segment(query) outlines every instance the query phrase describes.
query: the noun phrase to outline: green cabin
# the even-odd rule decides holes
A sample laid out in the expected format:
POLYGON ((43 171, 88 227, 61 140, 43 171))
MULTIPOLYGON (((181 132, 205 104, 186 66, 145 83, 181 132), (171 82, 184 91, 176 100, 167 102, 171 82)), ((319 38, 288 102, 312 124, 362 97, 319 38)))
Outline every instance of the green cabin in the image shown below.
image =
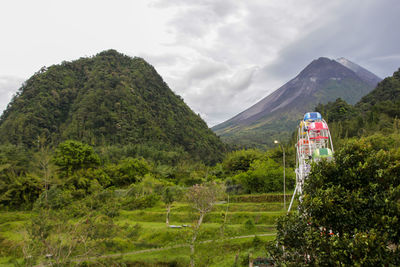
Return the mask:
POLYGON ((318 160, 325 159, 329 160, 333 159, 333 154, 331 150, 332 149, 326 148, 318 148, 320 149, 315 149, 312 155, 312 159, 315 161, 320 161, 318 160))

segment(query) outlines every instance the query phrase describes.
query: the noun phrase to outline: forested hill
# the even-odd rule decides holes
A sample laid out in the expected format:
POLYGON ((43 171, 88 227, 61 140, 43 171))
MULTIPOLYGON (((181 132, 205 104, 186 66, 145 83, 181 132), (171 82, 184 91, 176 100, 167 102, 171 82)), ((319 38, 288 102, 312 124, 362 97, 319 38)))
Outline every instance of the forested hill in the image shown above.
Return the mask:
POLYGON ((39 136, 45 136, 55 145, 66 139, 76 139, 97 146, 109 145, 148 144, 158 147, 170 147, 176 149, 181 148, 196 159, 200 159, 206 162, 214 162, 221 158, 225 146, 219 139, 208 127, 205 122, 188 107, 180 97, 173 93, 153 67, 141 58, 132 58, 112 50, 108 50, 90 58, 84 58, 41 69, 25 82, 2 115, 0 121, 0 142, 5 143, 19 144, 29 147, 33 147, 39 136))
POLYGON ((370 135, 376 133, 380 133, 387 134, 394 133, 398 134, 400 125, 400 68, 391 77, 387 77, 379 83, 375 89, 365 96, 354 106, 347 103, 343 99, 338 99, 325 105, 319 104, 316 109, 329 121, 331 130, 340 138, 370 135))

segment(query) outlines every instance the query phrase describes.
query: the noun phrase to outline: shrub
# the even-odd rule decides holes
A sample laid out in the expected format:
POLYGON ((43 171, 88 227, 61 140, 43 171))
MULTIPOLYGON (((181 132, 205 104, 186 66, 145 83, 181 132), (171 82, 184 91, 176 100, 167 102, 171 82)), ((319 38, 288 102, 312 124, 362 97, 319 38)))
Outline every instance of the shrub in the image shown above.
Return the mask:
POLYGON ((70 190, 64 190, 61 188, 56 186, 52 186, 47 192, 43 192, 37 200, 34 205, 35 210, 39 209, 47 207, 46 206, 52 209, 59 209, 64 207, 68 205, 73 202, 73 197, 70 190), (47 195, 47 201, 46 198, 46 193, 47 195))
POLYGON ((159 195, 153 194, 148 194, 150 195, 146 195, 138 197, 127 197, 123 202, 122 204, 125 210, 132 210, 150 208, 155 206, 160 199, 159 195))

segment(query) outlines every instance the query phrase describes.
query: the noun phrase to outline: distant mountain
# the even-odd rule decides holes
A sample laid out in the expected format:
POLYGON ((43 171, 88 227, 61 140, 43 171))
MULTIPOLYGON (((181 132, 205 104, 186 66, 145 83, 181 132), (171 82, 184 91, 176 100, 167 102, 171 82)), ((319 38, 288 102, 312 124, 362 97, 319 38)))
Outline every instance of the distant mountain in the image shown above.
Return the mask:
POLYGON ((141 58, 132 58, 109 49, 91 58, 83 58, 42 69, 25 82, 2 115, 0 119, 0 143, 22 144, 27 147, 31 147, 35 145, 40 135, 45 135, 55 145, 64 140, 69 139, 79 140, 96 146, 111 145, 146 144, 157 148, 164 147, 185 151, 193 158, 199 159, 211 163, 221 159, 225 146, 213 132, 208 128, 207 124, 186 105, 180 97, 173 93, 153 67, 141 58))
POLYGON ((382 79, 377 76, 371 72, 360 66, 356 64, 345 58, 341 57, 341 58, 336 59, 336 61, 355 72, 358 76, 364 80, 369 82, 372 84, 378 84, 382 79))
POLYGON ((273 139, 287 139, 295 127, 299 118, 306 112, 313 109, 319 103, 326 103, 341 98, 352 104, 356 103, 363 96, 375 88, 376 85, 381 79, 370 72, 346 59, 342 58, 336 61, 323 57, 313 61, 293 79, 251 107, 225 122, 213 127, 214 131, 229 143, 235 143, 241 145, 269 145, 273 139))
POLYGON ((335 139, 366 136, 380 133, 386 136, 393 133, 398 135, 400 126, 399 120, 400 114, 400 68, 393 75, 379 82, 375 89, 366 95, 355 105, 350 105, 341 99, 337 99, 336 101, 318 105, 315 109, 319 112, 328 120, 331 132, 335 139))

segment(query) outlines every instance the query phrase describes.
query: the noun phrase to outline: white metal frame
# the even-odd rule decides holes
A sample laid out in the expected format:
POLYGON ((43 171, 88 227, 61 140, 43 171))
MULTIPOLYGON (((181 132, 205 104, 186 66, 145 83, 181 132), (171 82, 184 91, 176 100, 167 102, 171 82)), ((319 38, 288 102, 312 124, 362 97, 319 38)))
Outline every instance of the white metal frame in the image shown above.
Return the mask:
POLYGON ((330 148, 333 154, 334 152, 332 138, 329 129, 328 125, 324 119, 320 121, 326 123, 327 129, 324 135, 326 134, 328 138, 326 139, 321 139, 311 140, 309 130, 305 131, 302 129, 305 125, 305 123, 299 124, 298 129, 296 148, 296 167, 295 171, 296 175, 296 186, 288 209, 288 213, 290 211, 296 194, 299 194, 299 201, 302 201, 303 188, 304 182, 307 178, 309 174, 311 167, 312 155, 315 149, 324 148, 330 148), (308 147, 307 151, 304 147, 306 143, 308 147), (305 132, 305 134, 301 133, 305 132), (302 127, 299 126, 302 125, 302 127))

